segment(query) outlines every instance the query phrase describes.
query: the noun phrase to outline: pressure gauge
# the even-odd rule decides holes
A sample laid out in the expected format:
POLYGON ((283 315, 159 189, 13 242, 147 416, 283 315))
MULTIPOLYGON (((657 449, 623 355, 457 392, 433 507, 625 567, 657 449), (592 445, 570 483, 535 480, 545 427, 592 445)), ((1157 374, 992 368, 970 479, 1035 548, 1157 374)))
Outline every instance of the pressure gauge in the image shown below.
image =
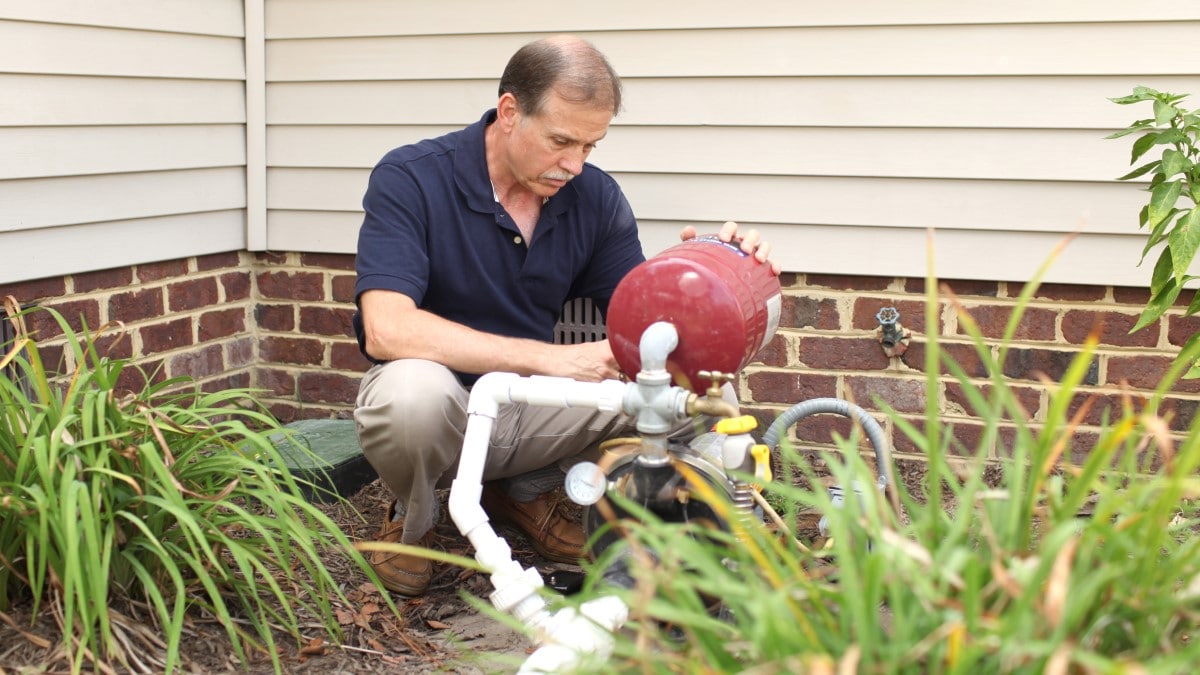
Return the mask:
POLYGON ((564 488, 567 495, 572 501, 580 505, 591 505, 597 503, 604 495, 608 487, 608 480, 604 472, 597 464, 587 461, 578 463, 571 468, 566 475, 564 488))

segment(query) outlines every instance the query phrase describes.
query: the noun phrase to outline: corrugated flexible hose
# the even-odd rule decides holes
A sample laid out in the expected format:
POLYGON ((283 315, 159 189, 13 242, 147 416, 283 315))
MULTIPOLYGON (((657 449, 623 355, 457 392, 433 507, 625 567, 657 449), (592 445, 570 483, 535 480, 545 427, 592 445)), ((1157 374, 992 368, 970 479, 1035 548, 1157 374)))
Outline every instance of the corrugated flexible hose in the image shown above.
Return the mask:
POLYGON ((815 398, 797 404, 786 410, 772 423, 763 439, 763 443, 773 451, 777 449, 780 439, 786 437, 787 430, 804 418, 816 414, 838 414, 856 421, 861 425, 873 447, 876 459, 878 478, 878 487, 882 490, 890 484, 889 469, 891 463, 890 450, 884 431, 876 420, 860 407, 846 400, 835 398, 815 398))

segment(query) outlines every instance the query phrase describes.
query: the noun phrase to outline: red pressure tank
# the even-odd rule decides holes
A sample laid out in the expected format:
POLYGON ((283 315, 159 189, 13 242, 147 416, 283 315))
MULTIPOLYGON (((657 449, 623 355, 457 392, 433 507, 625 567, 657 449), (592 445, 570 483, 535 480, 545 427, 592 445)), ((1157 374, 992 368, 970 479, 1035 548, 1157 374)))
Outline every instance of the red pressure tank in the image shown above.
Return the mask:
POLYGON ((679 339, 677 348, 668 356, 667 367, 676 385, 701 393, 711 384, 698 371, 738 372, 770 341, 778 328, 782 300, 780 283, 769 264, 761 263, 737 247, 710 236, 699 237, 669 248, 632 269, 614 291, 607 313, 607 336, 621 370, 632 379, 640 370, 640 338, 647 327, 660 320, 674 324, 679 339))

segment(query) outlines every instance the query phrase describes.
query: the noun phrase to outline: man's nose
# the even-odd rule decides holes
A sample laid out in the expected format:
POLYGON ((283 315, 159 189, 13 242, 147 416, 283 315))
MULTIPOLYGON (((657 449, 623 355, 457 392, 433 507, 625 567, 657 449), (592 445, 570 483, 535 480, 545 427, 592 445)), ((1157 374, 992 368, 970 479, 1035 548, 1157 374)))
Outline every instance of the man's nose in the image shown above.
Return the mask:
POLYGON ((582 172, 582 167, 586 157, 586 153, 581 150, 575 150, 573 149, 566 152, 560 160, 559 167, 565 171, 570 172, 573 176, 578 175, 582 172))

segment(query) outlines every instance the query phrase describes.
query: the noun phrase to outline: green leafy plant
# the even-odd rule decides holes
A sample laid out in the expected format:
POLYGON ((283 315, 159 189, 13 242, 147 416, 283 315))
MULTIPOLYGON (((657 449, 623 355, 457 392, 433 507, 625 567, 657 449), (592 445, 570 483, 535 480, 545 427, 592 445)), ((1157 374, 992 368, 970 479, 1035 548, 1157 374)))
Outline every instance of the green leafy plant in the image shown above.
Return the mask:
MULTIPOLYGON (((959 318, 991 376, 986 383, 976 382, 940 350, 936 335, 927 336, 927 382, 932 393, 921 429, 893 413, 892 422, 924 452, 929 464, 919 487, 896 486, 901 509, 875 490, 848 491, 837 508, 820 479, 829 475, 840 485, 874 483, 856 438, 837 439, 839 451, 820 453, 820 464, 784 444, 782 476, 798 472, 809 479, 796 484, 777 480, 767 486, 792 523, 799 512, 815 509, 828 516, 829 538, 823 545, 735 518, 732 532, 690 538, 685 527, 657 522, 649 513, 628 526, 631 549, 653 551, 636 570, 632 590, 602 586, 594 572, 578 603, 615 592, 631 607, 631 622, 618 636, 613 659, 587 665, 586 671, 644 673, 707 672, 781 673, 788 672, 946 673, 1189 672, 1200 657, 1200 538, 1194 536, 1200 521, 1194 501, 1200 493, 1200 431, 1194 426, 1181 441, 1170 434, 1156 411, 1185 366, 1177 360, 1152 399, 1136 412, 1130 404, 1109 420, 1081 464, 1072 464, 1067 453, 1088 404, 1079 412, 1080 385, 1092 359, 1093 338, 1050 393, 1044 421, 1032 426, 1003 375, 1003 360, 1035 283, 1024 290, 999 349, 986 343, 968 313, 959 308, 959 318), (978 447, 965 447, 939 415, 936 402, 944 371, 961 386, 985 429, 978 447), (988 447, 999 438, 1006 462, 988 460, 988 447), (712 597, 722 600, 725 611, 718 615, 709 610, 712 597)), ((937 283, 930 278, 927 312, 938 311, 937 283)), ((1194 359, 1200 346, 1191 345, 1184 356, 1194 359)))
POLYGON ((15 369, 17 377, 0 377, 0 619, 14 601, 32 602, 35 614, 48 609, 59 623, 73 672, 80 672, 86 659, 108 673, 114 663, 131 672, 169 672, 178 667, 185 617, 196 614, 221 624, 242 662, 265 653, 281 671, 276 630, 300 641, 301 627, 318 627, 335 640, 340 631, 329 600, 347 600, 321 560, 324 553, 350 557, 372 579, 368 565, 328 516, 304 499, 299 482, 288 472, 270 437, 284 432, 245 389, 206 393, 185 379, 173 379, 124 394, 118 384, 129 363, 102 355, 96 345, 102 333, 77 335, 60 315, 49 310, 63 330, 69 372, 48 370, 38 343, 24 327, 24 317, 10 297, 8 311, 17 329, 17 340, 0 353, 0 370, 15 369), (165 639, 165 649, 155 649, 135 627, 144 621, 165 639))
MULTIPOLYGON (((1153 104, 1153 117, 1137 120, 1126 128, 1107 137, 1111 139, 1140 134, 1133 143, 1130 163, 1135 164, 1161 145, 1161 152, 1151 161, 1141 165, 1118 180, 1128 180, 1150 175, 1149 200, 1139 214, 1139 227, 1149 229, 1142 255, 1143 262, 1152 249, 1165 243, 1158 257, 1151 279, 1151 298, 1133 330, 1137 330, 1153 322, 1175 303, 1187 282, 1198 277, 1187 274, 1200 246, 1200 144, 1200 110, 1188 110, 1178 105, 1187 95, 1160 92, 1147 87, 1136 87, 1131 95, 1110 99, 1121 106, 1148 102, 1153 104)), ((1186 312, 1189 316, 1200 310, 1200 294, 1194 293, 1186 312)))

